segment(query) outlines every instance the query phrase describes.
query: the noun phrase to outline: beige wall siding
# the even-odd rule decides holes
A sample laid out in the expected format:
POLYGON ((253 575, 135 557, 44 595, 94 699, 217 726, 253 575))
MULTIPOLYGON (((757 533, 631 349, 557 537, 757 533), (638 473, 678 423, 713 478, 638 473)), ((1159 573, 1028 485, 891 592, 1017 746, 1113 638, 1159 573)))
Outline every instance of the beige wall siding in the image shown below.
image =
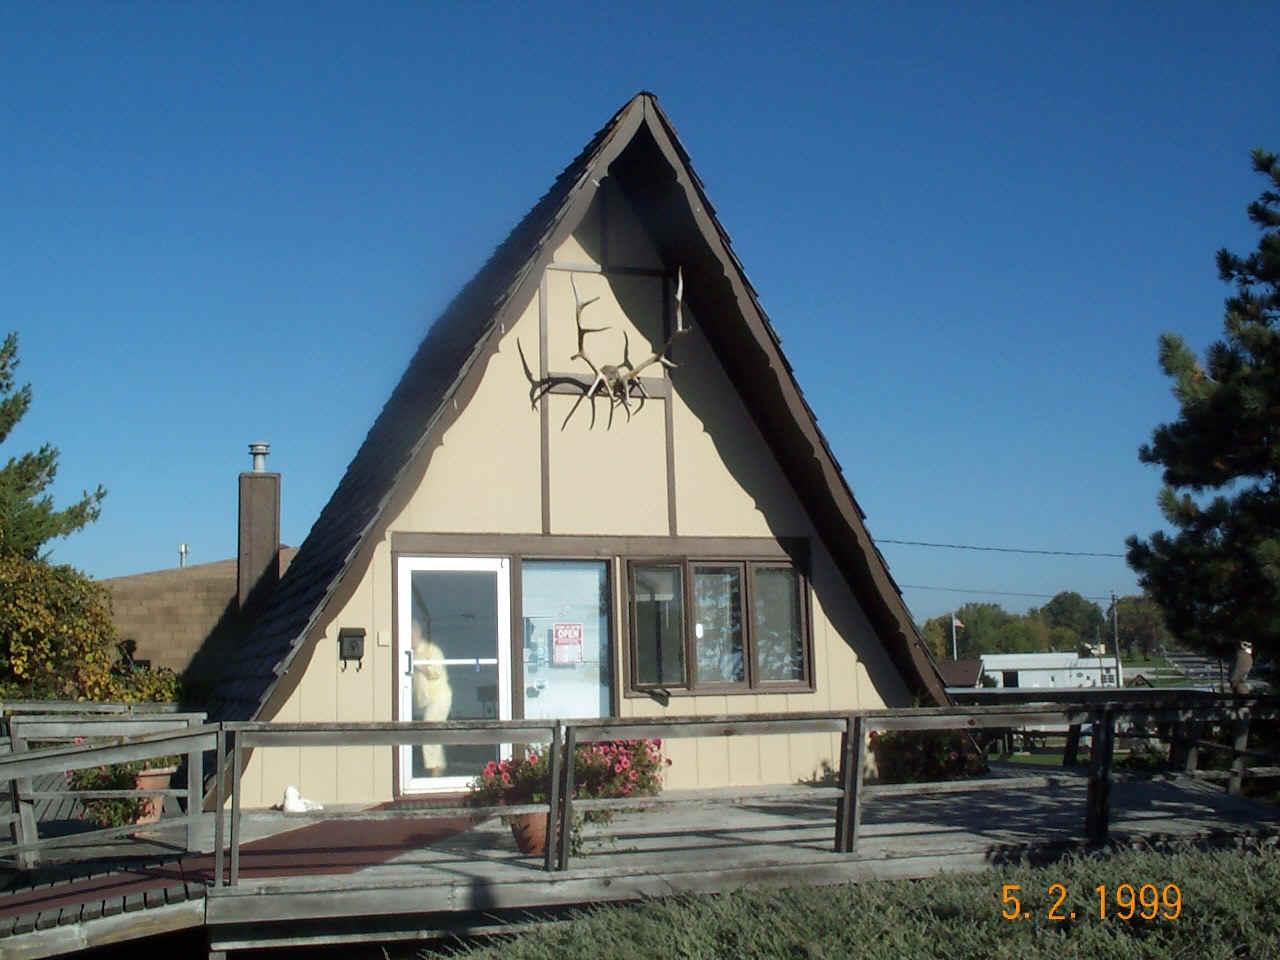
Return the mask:
MULTIPOLYGON (((908 703, 908 693, 737 393, 728 377, 699 330, 696 316, 685 314, 692 330, 676 343, 671 401, 655 398, 634 411, 630 422, 616 409, 612 429, 606 429, 609 401, 598 398, 595 430, 586 403, 560 428, 575 398, 558 394, 548 400, 551 534, 667 535, 668 531, 666 402, 670 402, 678 532, 682 536, 806 537, 811 549, 811 619, 815 692, 673 697, 666 708, 647 697, 621 697, 624 718, 869 708, 908 703)), ((378 530, 370 562, 349 575, 359 580, 292 668, 301 678, 269 718, 279 720, 390 721, 396 717, 396 666, 393 643, 391 532, 528 534, 542 531, 540 416, 531 409, 516 344, 519 340, 536 375, 539 355, 539 294, 532 296, 487 362, 480 386, 435 450, 412 466, 378 530), (339 667, 336 638, 342 626, 366 628, 366 658, 361 670, 339 667)), ((667 740, 670 787, 775 784, 811 777, 835 759, 839 737, 824 735, 667 740)), ((319 802, 367 803, 389 800, 393 794, 393 749, 335 748, 257 751, 243 779, 246 805, 276 804, 289 783, 319 802)), ((624 332, 632 361, 640 361, 662 342, 662 278, 575 273, 579 298, 599 298, 583 311, 583 325, 610 329, 587 337, 588 353, 597 364, 622 360, 624 332)), ((661 267, 657 254, 621 198, 608 189, 603 229, 598 204, 581 229, 553 257, 560 264, 599 264, 605 247, 612 265, 661 267)), ((569 272, 549 269, 544 277, 549 321, 548 352, 551 373, 586 372, 585 364, 575 360, 574 301, 569 272)), ((623 612, 622 559, 613 562, 615 640, 623 612)), ((615 676, 622 678, 623 652, 615 642, 615 676)), ((669 375, 656 364, 645 375, 669 375)))
POLYGON ((536 294, 489 360, 480 387, 431 455, 430 463, 407 504, 391 518, 388 529, 442 532, 530 533, 541 530, 541 511, 539 414, 530 407, 528 383, 523 374, 516 342, 520 343, 536 377, 538 365, 538 299, 536 294))

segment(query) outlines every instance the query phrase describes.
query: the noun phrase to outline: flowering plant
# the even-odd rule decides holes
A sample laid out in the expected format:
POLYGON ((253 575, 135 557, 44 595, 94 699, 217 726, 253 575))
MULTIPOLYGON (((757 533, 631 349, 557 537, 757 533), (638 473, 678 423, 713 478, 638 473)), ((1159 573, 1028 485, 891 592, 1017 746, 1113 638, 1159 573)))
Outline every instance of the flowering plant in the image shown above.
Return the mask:
MULTIPOLYGON (((587 799, 654 795, 661 790, 663 768, 671 763, 661 754, 661 739, 612 741, 577 745, 574 755, 574 799, 587 799)), ((550 771, 549 750, 530 751, 522 758, 489 762, 470 786, 472 801, 478 805, 512 805, 548 802, 550 795, 550 771)))
MULTIPOLYGON (((135 788, 137 775, 144 771, 176 766, 181 761, 177 755, 66 771, 64 777, 72 790, 130 790, 135 788)), ((145 798, 118 797, 82 800, 86 819, 102 827, 114 827, 136 822, 146 810, 147 802, 145 798)))

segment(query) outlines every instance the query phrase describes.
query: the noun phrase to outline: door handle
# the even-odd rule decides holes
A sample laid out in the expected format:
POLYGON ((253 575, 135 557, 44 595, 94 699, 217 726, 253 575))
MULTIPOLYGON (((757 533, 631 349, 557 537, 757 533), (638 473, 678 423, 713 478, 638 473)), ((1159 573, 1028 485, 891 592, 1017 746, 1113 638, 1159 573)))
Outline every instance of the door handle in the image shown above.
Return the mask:
POLYGON ((405 676, 410 677, 413 673, 413 654, 411 650, 405 650, 406 662, 406 667, 405 676))

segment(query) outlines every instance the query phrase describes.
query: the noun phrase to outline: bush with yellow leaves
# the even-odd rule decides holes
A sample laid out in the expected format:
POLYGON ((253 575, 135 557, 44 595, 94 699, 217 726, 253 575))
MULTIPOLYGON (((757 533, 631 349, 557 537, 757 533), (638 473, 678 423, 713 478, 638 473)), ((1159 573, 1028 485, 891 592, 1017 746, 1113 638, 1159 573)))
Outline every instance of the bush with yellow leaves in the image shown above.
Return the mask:
POLYGON ((178 698, 179 679, 169 670, 138 670, 121 661, 117 633, 112 620, 110 597, 106 589, 70 565, 55 565, 42 560, 9 556, 0 558, 0 696, 12 698, 117 701, 169 701, 178 698))

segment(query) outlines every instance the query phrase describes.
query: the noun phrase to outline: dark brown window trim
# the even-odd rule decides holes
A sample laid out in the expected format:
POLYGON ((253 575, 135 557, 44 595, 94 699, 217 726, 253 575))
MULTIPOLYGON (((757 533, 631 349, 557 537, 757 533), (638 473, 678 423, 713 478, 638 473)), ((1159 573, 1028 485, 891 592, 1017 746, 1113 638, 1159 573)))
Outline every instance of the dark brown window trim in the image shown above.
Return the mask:
POLYGON ((740 556, 709 556, 692 557, 652 556, 627 556, 623 558, 624 570, 620 579, 625 589, 620 627, 625 634, 619 638, 624 645, 624 683, 621 695, 626 699, 660 699, 699 696, 738 696, 780 693, 799 694, 816 692, 810 594, 810 576, 806 567, 788 560, 744 558, 740 556), (689 625, 692 614, 692 571, 695 566, 741 564, 745 571, 744 594, 744 639, 747 683, 698 683, 694 642, 689 625), (680 562, 682 568, 685 614, 683 636, 686 665, 686 685, 637 684, 636 646, 632 643, 635 610, 632 600, 632 566, 639 564, 663 565, 680 562), (793 681, 760 681, 757 676, 752 599, 755 571, 760 568, 783 568, 795 570, 799 580, 803 668, 803 678, 793 681))
POLYGON ((687 564, 689 584, 687 588, 688 614, 691 623, 696 610, 694 582, 700 569, 735 568, 739 571, 740 582, 739 612, 742 634, 743 652, 743 679, 739 681, 716 680, 703 682, 699 676, 696 652, 696 635, 687 638, 687 656, 692 655, 690 662, 691 687, 701 693, 714 693, 733 694, 755 692, 751 689, 753 676, 751 646, 748 635, 750 630, 747 620, 751 611, 748 581, 751 576, 748 562, 740 560, 717 560, 690 558, 687 564))
POLYGON ((771 560, 793 563, 808 578, 810 553, 808 539, 803 537, 698 537, 579 535, 432 533, 393 531, 389 534, 392 555, 446 556, 573 557, 585 559, 656 557, 664 556, 695 559, 771 560))
MULTIPOLYGON (((620 630, 617 625, 614 601, 615 591, 613 562, 608 558, 550 553, 543 552, 512 556, 512 564, 522 571, 524 562, 549 561, 562 561, 603 562, 605 569, 605 594, 608 599, 606 617, 607 670, 610 686, 610 719, 618 718, 620 714, 620 701, 621 679, 618 675, 616 644, 620 643, 620 630)), ((513 700, 517 699, 514 694, 518 692, 522 719, 525 690, 523 684, 523 594, 521 583, 520 607, 513 605, 512 620, 513 678, 518 667, 523 685, 518 690, 513 687, 513 700)))
MULTIPOLYGON (((682 599, 682 645, 684 652, 684 683, 676 685, 675 689, 684 689, 691 681, 693 667, 689 658, 691 649, 687 626, 687 616, 689 597, 688 573, 684 558, 676 556, 638 558, 623 557, 621 583, 623 587, 622 596, 623 614, 622 619, 625 624, 625 636, 620 638, 620 642, 624 643, 622 660, 626 666, 625 672, 626 678, 624 696, 630 696, 632 680, 638 673, 637 649, 630 639, 635 635, 635 609, 632 599, 634 595, 634 567, 639 565, 676 567, 680 572, 682 599)), ((661 683, 643 688, 647 697, 649 689, 665 689, 661 683)))
MULTIPOLYGON (((798 570, 801 580, 805 678, 801 681, 765 681, 750 687, 742 685, 705 684, 692 688, 667 688, 670 697, 756 695, 777 693, 800 694, 815 692, 813 635, 811 624, 811 555, 808 537, 717 537, 436 533, 393 531, 389 534, 393 572, 402 556, 457 556, 506 557, 512 561, 512 645, 521 640, 517 627, 523 616, 515 581, 521 561, 541 559, 605 560, 608 564, 609 590, 621 607, 610 606, 610 642, 619 645, 619 656, 611 657, 612 716, 620 716, 623 699, 653 699, 656 688, 633 686, 631 609, 628 565, 632 560, 667 559, 674 561, 719 562, 787 566, 798 570), (615 571, 614 559, 621 562, 615 571)), ((748 575, 744 601, 747 617, 751 616, 751 579, 748 575)), ((517 651, 513 649, 513 683, 516 677, 517 651)), ((399 617, 393 614, 393 645, 399 617)), ((754 671, 753 653, 749 656, 748 671, 754 671)), ((393 573, 392 586, 394 611, 396 578, 393 573)), ((392 673, 393 704, 398 703, 392 673)))

